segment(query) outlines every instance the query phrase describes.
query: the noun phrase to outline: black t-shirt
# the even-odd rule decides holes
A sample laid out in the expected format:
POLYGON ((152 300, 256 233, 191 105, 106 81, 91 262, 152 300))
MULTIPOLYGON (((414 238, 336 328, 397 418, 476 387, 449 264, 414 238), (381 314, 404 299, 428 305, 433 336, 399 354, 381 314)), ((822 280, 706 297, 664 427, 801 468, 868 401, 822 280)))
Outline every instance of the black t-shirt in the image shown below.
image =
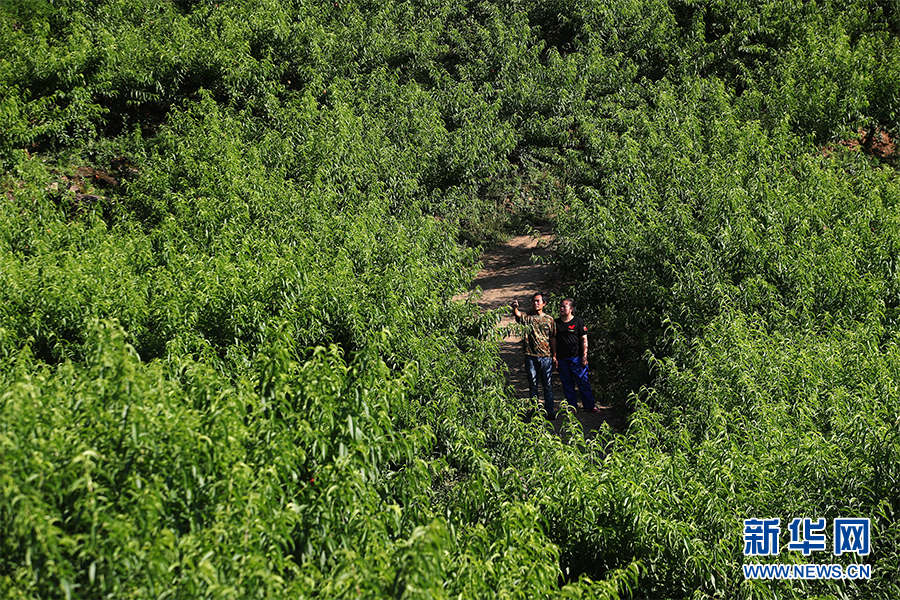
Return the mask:
POLYGON ((561 319, 556 319, 556 332, 557 354, 557 358, 567 358, 582 356, 582 344, 581 337, 587 335, 587 330, 582 319, 574 315, 571 320, 566 322, 561 319))

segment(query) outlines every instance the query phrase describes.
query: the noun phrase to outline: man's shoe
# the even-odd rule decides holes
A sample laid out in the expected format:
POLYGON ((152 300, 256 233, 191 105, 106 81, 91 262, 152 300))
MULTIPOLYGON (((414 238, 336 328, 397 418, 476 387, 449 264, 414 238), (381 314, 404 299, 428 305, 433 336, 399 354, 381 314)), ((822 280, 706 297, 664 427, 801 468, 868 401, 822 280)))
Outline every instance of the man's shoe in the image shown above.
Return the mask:
POLYGON ((599 410, 595 407, 591 408, 583 408, 583 412, 590 413, 599 413, 599 410))

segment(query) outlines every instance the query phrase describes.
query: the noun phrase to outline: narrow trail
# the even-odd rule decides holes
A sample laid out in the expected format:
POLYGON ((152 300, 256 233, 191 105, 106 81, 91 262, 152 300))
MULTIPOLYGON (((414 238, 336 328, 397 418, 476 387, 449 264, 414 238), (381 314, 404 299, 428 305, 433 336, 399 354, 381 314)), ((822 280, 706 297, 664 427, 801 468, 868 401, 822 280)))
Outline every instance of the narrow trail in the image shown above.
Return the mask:
MULTIPOLYGON (((487 251, 482 257, 483 267, 471 285, 471 290, 481 289, 482 295, 478 297, 468 294, 484 311, 508 306, 515 299, 524 307, 530 306, 531 296, 538 291, 548 293, 558 290, 564 280, 564 275, 551 260, 553 255, 552 246, 554 239, 550 226, 540 227, 536 236, 527 235, 517 236, 487 251)), ((519 399, 523 408, 528 404, 529 388, 524 366, 523 342, 521 336, 509 335, 500 344, 500 355, 507 368, 507 379, 515 398, 519 399)), ((582 426, 586 438, 592 437, 605 421, 617 432, 625 429, 621 417, 595 392, 598 413, 586 413, 579 410, 573 414, 582 426)), ((558 409, 564 397, 557 373, 553 372, 554 401, 558 409)), ((560 433, 565 420, 561 414, 557 419, 548 422, 556 433, 560 433)), ((501 326, 514 323, 513 315, 509 312, 502 317, 501 326)), ((558 318, 558 306, 547 305, 546 312, 558 318)), ((600 389, 592 376, 592 389, 600 389)), ((462 294, 458 299, 465 299, 468 295, 462 294)))

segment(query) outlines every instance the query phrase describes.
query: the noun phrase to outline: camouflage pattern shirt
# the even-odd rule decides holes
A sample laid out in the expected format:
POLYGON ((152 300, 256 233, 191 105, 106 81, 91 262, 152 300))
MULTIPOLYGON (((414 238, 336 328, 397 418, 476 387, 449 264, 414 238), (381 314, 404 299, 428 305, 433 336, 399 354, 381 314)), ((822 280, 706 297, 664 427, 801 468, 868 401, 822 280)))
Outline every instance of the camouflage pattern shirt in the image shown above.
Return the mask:
POLYGON ((515 318, 518 323, 528 326, 529 330, 524 341, 526 355, 542 357, 550 357, 550 338, 556 336, 556 327, 554 318, 546 313, 542 315, 530 314, 515 318))

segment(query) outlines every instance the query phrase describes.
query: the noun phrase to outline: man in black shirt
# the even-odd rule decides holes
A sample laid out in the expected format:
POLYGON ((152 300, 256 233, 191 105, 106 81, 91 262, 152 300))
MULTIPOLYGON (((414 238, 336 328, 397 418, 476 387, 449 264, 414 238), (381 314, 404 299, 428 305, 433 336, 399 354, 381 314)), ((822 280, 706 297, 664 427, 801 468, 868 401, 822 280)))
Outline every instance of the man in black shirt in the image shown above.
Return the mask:
POLYGON ((565 397, 570 406, 576 407, 576 394, 575 385, 576 381, 581 397, 582 407, 585 412, 598 412, 596 408, 588 377, 588 354, 587 330, 582 318, 574 316, 574 300, 565 298, 560 305, 560 318, 556 320, 556 355, 553 359, 554 365, 558 370, 565 397))

